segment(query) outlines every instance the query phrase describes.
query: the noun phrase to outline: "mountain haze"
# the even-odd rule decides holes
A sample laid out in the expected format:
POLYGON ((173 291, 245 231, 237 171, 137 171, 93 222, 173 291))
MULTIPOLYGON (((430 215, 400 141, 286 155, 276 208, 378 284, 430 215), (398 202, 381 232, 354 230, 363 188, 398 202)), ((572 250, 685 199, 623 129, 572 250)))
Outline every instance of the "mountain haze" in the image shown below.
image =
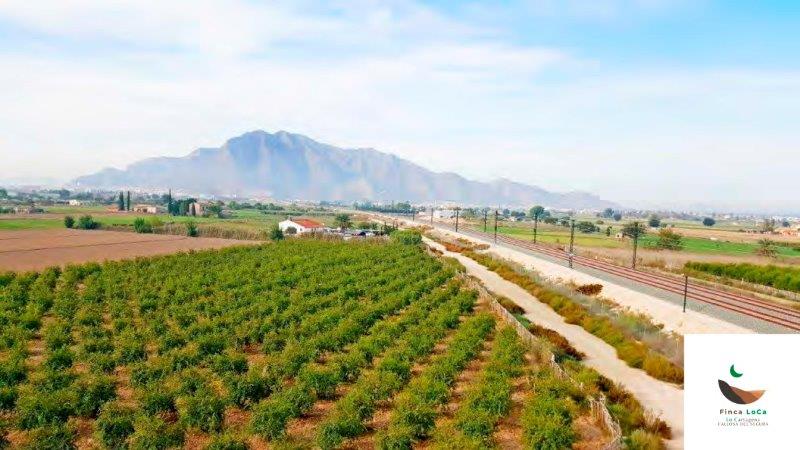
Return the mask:
POLYGON ((537 187, 502 179, 486 183, 467 179, 454 173, 437 173, 396 156, 371 149, 344 149, 317 142, 305 136, 281 131, 272 134, 262 131, 254 131, 228 140, 221 148, 201 148, 184 157, 162 157, 146 159, 132 164, 123 170, 108 168, 94 174, 80 177, 73 181, 74 186, 88 188, 165 190, 169 188, 179 191, 220 196, 267 196, 278 199, 361 201, 366 200, 382 201, 443 202, 449 201, 470 204, 495 204, 519 206, 538 204, 558 208, 600 208, 617 206, 592 194, 580 192, 554 193, 537 187))

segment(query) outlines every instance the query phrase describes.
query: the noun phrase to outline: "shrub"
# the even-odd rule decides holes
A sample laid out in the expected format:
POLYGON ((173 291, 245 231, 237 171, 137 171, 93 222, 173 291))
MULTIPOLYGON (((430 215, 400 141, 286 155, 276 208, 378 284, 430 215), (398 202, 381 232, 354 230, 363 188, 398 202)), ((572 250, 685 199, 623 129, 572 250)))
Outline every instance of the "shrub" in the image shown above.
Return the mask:
POLYGON ((18 395, 17 389, 14 387, 0 387, 0 411, 8 411, 12 410, 15 406, 18 395))
POLYGON ((209 444, 206 448, 206 450, 248 450, 248 446, 246 440, 242 439, 242 438, 229 433, 222 434, 219 434, 214 436, 209 444))
POLYGON ((225 402, 208 389, 201 389, 192 395, 178 399, 178 406, 181 422, 187 426, 194 427, 207 432, 219 430, 222 423, 225 405, 225 402))
POLYGON ((94 221, 92 217, 88 215, 84 215, 79 218, 75 227, 79 229, 88 230, 96 229, 100 227, 100 223, 95 221, 94 221))
POLYGON ((659 436, 640 429, 636 429, 625 440, 626 448, 630 450, 662 450, 666 447, 659 436))
POLYGON ((78 379, 72 388, 76 395, 75 414, 82 416, 95 416, 104 404, 116 396, 116 391, 113 379, 105 375, 100 375, 90 374, 78 379))
POLYGON ((136 416, 136 412, 135 408, 123 406, 118 404, 111 403, 104 406, 95 423, 96 432, 99 440, 106 448, 114 449, 125 448, 125 443, 128 438, 134 431, 134 423, 136 416))
POLYGON ((186 227, 186 232, 187 236, 192 237, 197 237, 198 235, 198 229, 196 223, 193 221, 187 221, 185 225, 186 227))
POLYGON ((153 231, 152 225, 143 218, 137 217, 133 223, 133 228, 136 233, 152 233, 153 231))
POLYGON ((27 371, 25 365, 24 359, 20 357, 16 357, 14 358, 8 358, 0 362, 0 387, 13 386, 25 380, 27 376, 27 371))
POLYGON ((134 431, 129 440, 129 448, 132 450, 164 450, 182 446, 184 442, 184 432, 178 424, 169 424, 160 417, 140 416, 134 421, 134 431))
MULTIPOLYGON (((284 234, 283 232, 277 224, 275 224, 270 228, 269 233, 269 239, 273 241, 279 241, 284 239, 284 234)), ((291 233, 289 234, 293 234, 295 233, 291 233)))
POLYGON ((584 284, 576 287, 575 290, 583 295, 592 296, 600 294, 603 288, 603 284, 584 284))
POLYGON ((77 436, 75 428, 68 424, 61 423, 59 424, 51 424, 32 430, 30 433, 28 441, 23 447, 24 449, 37 450, 68 450, 77 448, 73 442, 77 436))
POLYGON ((72 216, 68 215, 64 217, 64 226, 67 228, 73 228, 74 224, 75 224, 75 220, 72 216))
POLYGON ((68 418, 74 411, 76 401, 75 394, 64 389, 58 390, 54 392, 41 392, 37 390, 26 390, 21 392, 17 402, 17 417, 20 429, 28 430, 53 424, 65 423, 68 418))
POLYGON ((164 412, 175 411, 175 395, 171 391, 163 389, 163 386, 157 384, 149 386, 143 390, 139 397, 140 406, 145 413, 149 415, 155 415, 164 412))
POLYGON ((422 238, 421 234, 417 231, 413 230, 397 230, 392 232, 390 236, 393 242, 396 242, 405 245, 418 245, 422 243, 422 238))
POLYGON ((66 369, 72 366, 73 360, 73 353, 67 348, 60 348, 51 352, 45 360, 43 365, 47 368, 53 371, 58 371, 66 369))
POLYGON ((243 375, 227 377, 225 382, 229 397, 229 401, 234 404, 240 406, 247 406, 255 403, 267 396, 270 392, 270 387, 267 379, 259 373, 254 372, 250 372, 243 375))

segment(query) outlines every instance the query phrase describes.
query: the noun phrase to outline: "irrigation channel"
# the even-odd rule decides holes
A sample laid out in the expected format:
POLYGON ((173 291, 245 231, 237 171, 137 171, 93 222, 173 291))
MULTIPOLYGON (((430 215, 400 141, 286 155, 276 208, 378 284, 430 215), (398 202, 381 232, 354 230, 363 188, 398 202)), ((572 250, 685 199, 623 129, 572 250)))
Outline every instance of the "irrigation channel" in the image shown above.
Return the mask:
MULTIPOLYGON (((758 298, 725 291, 689 282, 687 287, 683 278, 641 271, 593 258, 572 254, 573 265, 580 265, 675 294, 684 295, 685 288, 687 299, 703 302, 726 310, 741 314, 795 331, 800 331, 800 311, 758 298)), ((559 248, 497 234, 496 242, 542 254, 558 260, 569 261, 570 253, 559 248)), ((488 242, 495 242, 495 234, 470 227, 460 226, 458 232, 462 234, 472 236, 488 242)), ((435 222, 435 226, 455 231, 455 227, 450 224, 435 222)), ((427 220, 417 220, 413 221, 422 225, 431 225, 427 220)), ((407 216, 402 220, 410 220, 407 216)))

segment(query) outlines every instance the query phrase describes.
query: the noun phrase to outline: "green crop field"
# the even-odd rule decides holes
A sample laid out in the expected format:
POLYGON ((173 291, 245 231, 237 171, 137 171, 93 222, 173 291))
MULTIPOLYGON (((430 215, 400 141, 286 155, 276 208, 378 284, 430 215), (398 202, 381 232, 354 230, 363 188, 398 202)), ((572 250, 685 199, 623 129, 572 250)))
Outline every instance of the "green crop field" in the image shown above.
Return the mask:
MULTIPOLYGON (((745 242, 731 242, 698 237, 684 236, 682 240, 683 244, 683 252, 691 253, 725 255, 732 256, 753 256, 758 248, 758 244, 745 242)), ((601 232, 587 233, 576 231, 574 244, 578 247, 597 248, 631 248, 630 240, 619 240, 613 235, 622 229, 622 225, 618 223, 600 224, 601 232), (612 236, 605 236, 605 226, 612 226, 612 236)), ((570 238, 569 228, 549 225, 545 225, 540 227, 537 233, 537 242, 565 246, 569 244, 570 238)), ((498 225, 498 233, 525 240, 533 240, 533 225, 528 223, 515 223, 498 225)), ((777 255, 788 257, 800 257, 800 252, 794 248, 782 245, 778 242, 775 247, 777 255)), ((656 248, 657 236, 656 232, 651 231, 639 240, 643 248, 656 248)), ((483 230, 483 222, 471 224, 475 229, 483 230)), ((488 229, 491 233, 493 228, 491 223, 488 229)), ((675 231, 680 234, 680 229, 676 228, 675 231)))
MULTIPOLYGON (((331 448, 349 445, 383 448, 407 448, 423 440, 443 449, 452 435, 462 447, 482 448, 495 446, 495 431, 516 407, 526 416, 512 438, 529 448, 563 448, 585 439, 596 442, 600 428, 593 429, 586 395, 609 392, 609 408, 620 421, 627 436, 641 434, 646 422, 637 402, 574 360, 565 365, 583 384, 554 377, 549 357, 526 364, 523 354, 532 351, 481 304, 452 261, 433 257, 416 245, 383 241, 350 242, 298 239, 278 243, 46 270, 39 273, 0 273, 0 444, 29 449, 85 448, 89 441, 102 448, 163 449, 189 445, 198 448, 262 448, 271 443, 291 446, 331 448), (378 430, 369 425, 378 413, 391 419, 378 430), (465 400, 455 409, 453 392, 465 391, 465 400), (457 410, 451 419, 439 421, 448 408, 457 410), (459 377, 472 364, 475 376, 459 377), (573 425, 581 417, 583 427, 573 425)), ((541 341, 535 354, 546 354, 548 346, 541 341)))
MULTIPOLYGON (((159 215, 128 213, 108 213, 101 207, 49 207, 46 212, 52 214, 70 215, 76 219, 83 215, 91 215, 101 228, 117 229, 132 228, 134 222, 138 217, 156 223, 156 227, 166 225, 179 225, 172 228, 177 232, 182 232, 184 223, 192 221, 196 223, 201 236, 249 239, 262 239, 266 237, 266 233, 269 228, 291 215, 312 218, 327 225, 333 224, 333 216, 330 212, 294 210, 286 211, 262 211, 254 209, 233 210, 231 216, 226 218, 159 215)), ((41 230, 63 228, 63 218, 45 214, 41 217, 16 217, 8 215, 0 217, 0 230, 41 230)))

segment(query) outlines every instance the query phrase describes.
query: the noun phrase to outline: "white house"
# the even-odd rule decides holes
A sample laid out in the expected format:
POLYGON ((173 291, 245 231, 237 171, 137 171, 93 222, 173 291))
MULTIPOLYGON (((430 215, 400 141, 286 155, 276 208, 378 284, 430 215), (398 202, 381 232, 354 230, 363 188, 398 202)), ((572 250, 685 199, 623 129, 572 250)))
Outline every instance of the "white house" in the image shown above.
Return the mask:
POLYGON ((439 219, 451 219, 455 218, 455 210, 449 209, 444 209, 442 210, 435 210, 434 213, 434 218, 439 219))
POLYGON ((324 224, 313 220, 301 218, 292 218, 282 221, 278 225, 280 230, 286 234, 300 234, 320 232, 324 231, 324 224), (293 227, 294 233, 290 232, 293 227))
POLYGON ((79 200, 75 199, 70 199, 67 203, 71 206, 81 206, 82 204, 83 203, 79 200))

